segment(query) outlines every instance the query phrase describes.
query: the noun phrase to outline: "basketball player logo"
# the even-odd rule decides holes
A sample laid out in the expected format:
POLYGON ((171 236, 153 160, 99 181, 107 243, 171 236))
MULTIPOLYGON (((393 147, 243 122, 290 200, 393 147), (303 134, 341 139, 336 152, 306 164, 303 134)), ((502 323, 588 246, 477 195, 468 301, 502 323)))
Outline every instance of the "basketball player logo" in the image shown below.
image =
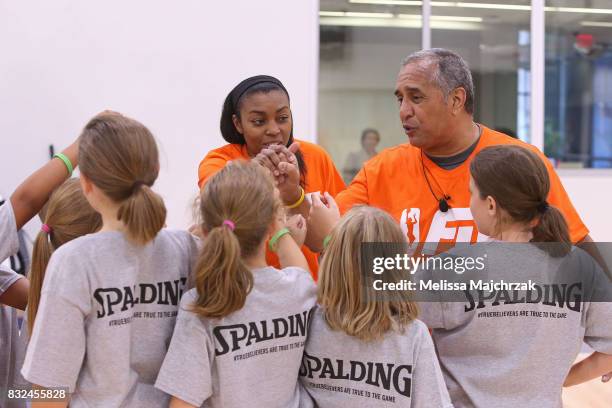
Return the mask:
POLYGON ((401 215, 400 224, 402 230, 406 236, 409 243, 409 248, 413 249, 419 244, 420 238, 420 208, 410 208, 410 210, 404 209, 401 215))

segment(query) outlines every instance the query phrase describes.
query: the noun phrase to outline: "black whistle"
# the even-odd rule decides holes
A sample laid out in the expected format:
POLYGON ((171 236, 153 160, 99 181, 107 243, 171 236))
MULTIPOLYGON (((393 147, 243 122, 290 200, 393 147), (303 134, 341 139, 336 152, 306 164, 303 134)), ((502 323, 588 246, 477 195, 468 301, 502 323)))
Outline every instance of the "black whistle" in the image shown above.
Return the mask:
POLYGON ((439 210, 444 213, 445 213, 449 210, 450 206, 446 200, 451 198, 447 196, 448 197, 442 198, 439 201, 439 210))

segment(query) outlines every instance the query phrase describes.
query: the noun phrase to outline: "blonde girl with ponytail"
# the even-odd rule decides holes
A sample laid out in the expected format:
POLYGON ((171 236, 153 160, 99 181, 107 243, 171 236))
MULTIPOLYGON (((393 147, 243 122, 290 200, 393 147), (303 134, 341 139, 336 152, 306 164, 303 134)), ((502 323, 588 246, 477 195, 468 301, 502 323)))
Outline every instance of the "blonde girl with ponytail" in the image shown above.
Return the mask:
POLYGON ((297 379, 311 310, 315 302, 315 285, 308 271, 308 264, 299 247, 305 236, 304 228, 288 232, 279 195, 268 172, 256 163, 237 161, 225 166, 206 183, 200 198, 201 226, 205 239, 195 270, 195 288, 187 292, 182 300, 173 338, 155 386, 173 396, 169 407, 199 407, 203 404, 210 407, 298 407, 300 392, 297 379), (271 267, 266 262, 266 245, 278 254, 282 270, 271 267))
POLYGON ((26 313, 28 334, 32 332, 40 300, 41 291, 47 266, 52 253, 62 245, 79 237, 96 232, 101 226, 101 217, 89 204, 84 196, 78 178, 73 178, 68 180, 54 191, 44 209, 43 224, 34 242, 31 267, 28 277, 30 282, 27 308, 26 313))
MULTIPOLYGON (((92 406, 165 407, 168 403, 168 396, 153 387, 173 331, 179 302, 197 255, 197 240, 187 232, 164 229, 166 211, 162 198, 151 189, 159 173, 158 149, 152 134, 145 126, 135 120, 114 112, 103 112, 88 122, 79 139, 79 158, 82 191, 87 201, 102 220, 99 232, 74 239, 55 249, 47 265, 37 308, 31 307, 35 319, 22 371, 24 378, 39 388, 62 388, 69 393, 53 406, 75 408, 92 406)), ((51 243, 60 230, 47 223, 47 233, 51 243)), ((44 233, 40 238, 40 260, 43 260, 44 233)), ((33 402, 33 407, 48 406, 48 402, 33 402)), ((50 206, 46 217, 52 216, 50 206)))

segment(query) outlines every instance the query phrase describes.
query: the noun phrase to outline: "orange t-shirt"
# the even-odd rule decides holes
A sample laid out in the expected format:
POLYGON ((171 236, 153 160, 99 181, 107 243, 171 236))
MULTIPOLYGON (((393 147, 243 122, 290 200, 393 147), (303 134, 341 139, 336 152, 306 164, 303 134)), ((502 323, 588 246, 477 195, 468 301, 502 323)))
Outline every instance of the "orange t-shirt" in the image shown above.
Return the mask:
MULTIPOLYGON (((303 155, 307 170, 305 181, 305 192, 328 191, 333 197, 346 188, 344 183, 331 158, 327 152, 318 145, 304 141, 296 140, 300 145, 300 150, 303 155)), ((228 144, 209 152, 199 165, 198 175, 199 179, 198 184, 201 189, 209 178, 225 166, 229 160, 250 159, 245 145, 233 144, 228 144)), ((306 246, 302 246, 302 250, 308 262, 313 278, 317 279, 318 265, 317 254, 309 250, 306 246)), ((277 255, 269 251, 266 256, 269 264, 279 268, 279 261, 277 255)))
POLYGON ((470 195, 468 188, 470 175, 469 168, 471 161, 479 151, 488 146, 504 144, 514 144, 523 146, 537 153, 543 160, 548 170, 551 183, 548 202, 560 209, 568 223, 572 241, 577 242, 583 239, 589 232, 574 208, 549 160, 536 147, 482 126, 482 135, 475 149, 464 163, 451 170, 442 169, 416 148, 408 143, 384 150, 365 164, 348 188, 337 196, 336 200, 343 214, 355 204, 366 204, 386 211, 398 220, 410 243, 426 243, 422 249, 425 254, 437 253, 439 243, 474 242, 485 239, 484 235, 478 233, 477 228, 469 207, 470 195), (444 213, 439 210, 437 201, 433 196, 424 178, 421 157, 428 172, 429 181, 436 195, 441 198, 443 192, 452 198, 448 201, 452 209, 444 213))

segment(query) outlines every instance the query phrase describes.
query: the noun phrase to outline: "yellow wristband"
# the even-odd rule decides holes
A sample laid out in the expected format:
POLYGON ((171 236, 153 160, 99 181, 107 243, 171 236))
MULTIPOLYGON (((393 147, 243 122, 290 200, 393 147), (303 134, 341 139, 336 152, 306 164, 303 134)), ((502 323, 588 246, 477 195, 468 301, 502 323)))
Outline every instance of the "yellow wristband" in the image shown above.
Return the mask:
POLYGON ((286 208, 291 209, 298 207, 302 204, 305 198, 305 191, 300 185, 301 193, 300 198, 294 203, 290 205, 286 205, 286 208))

